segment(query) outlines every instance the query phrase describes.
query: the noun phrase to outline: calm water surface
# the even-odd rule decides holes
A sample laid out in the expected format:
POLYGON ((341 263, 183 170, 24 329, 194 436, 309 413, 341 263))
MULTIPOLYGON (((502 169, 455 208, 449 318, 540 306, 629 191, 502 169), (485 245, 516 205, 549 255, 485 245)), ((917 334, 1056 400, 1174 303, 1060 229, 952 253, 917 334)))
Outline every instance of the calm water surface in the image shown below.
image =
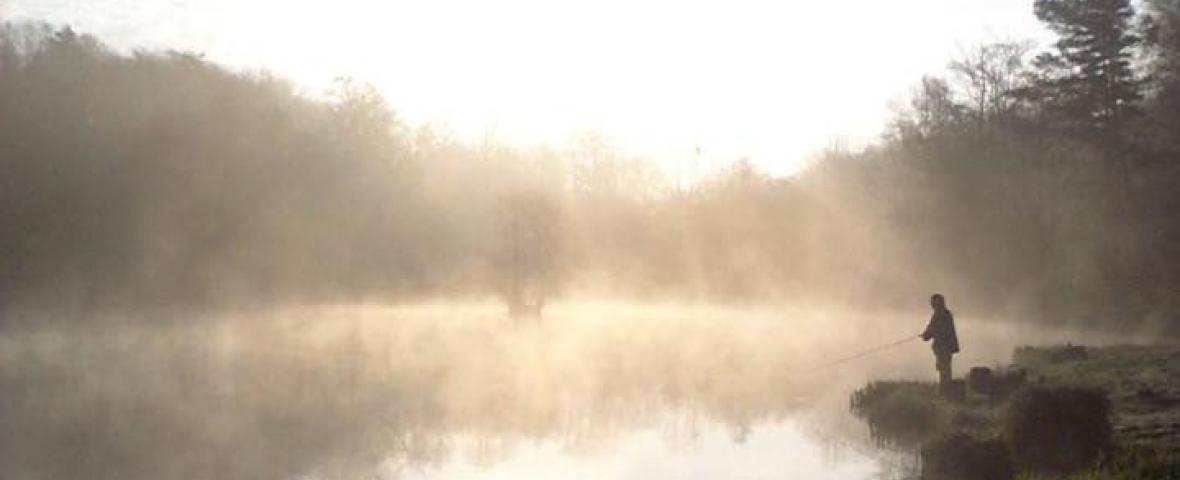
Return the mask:
MULTIPOLYGON (((883 449, 870 440, 867 428, 847 412, 847 394, 871 378, 934 378, 929 348, 916 341, 835 366, 829 362, 918 332, 925 323, 925 311, 866 317, 819 309, 771 308, 748 309, 610 304, 555 305, 542 319, 511 321, 492 305, 439 304, 400 308, 353 306, 302 308, 227 314, 160 312, 72 317, 36 311, 9 315, 0 340, 0 473, 5 478, 234 479, 281 478, 530 479, 674 478, 693 479, 827 478, 836 479, 902 478, 914 473, 914 454, 883 449)), ((966 311, 957 315, 964 349, 956 368, 1006 363, 1014 346, 1031 343, 1126 342, 1134 338, 1015 327, 1013 322, 983 322, 966 311)))

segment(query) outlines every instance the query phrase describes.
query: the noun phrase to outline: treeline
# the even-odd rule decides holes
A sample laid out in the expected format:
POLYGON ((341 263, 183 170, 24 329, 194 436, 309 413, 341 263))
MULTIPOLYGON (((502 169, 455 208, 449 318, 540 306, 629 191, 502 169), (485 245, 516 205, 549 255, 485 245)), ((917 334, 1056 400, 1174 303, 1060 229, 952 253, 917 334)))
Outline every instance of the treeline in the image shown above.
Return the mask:
POLYGON ((981 45, 954 61, 943 75, 924 78, 879 143, 859 151, 825 151, 800 175, 773 179, 742 160, 696 185, 674 187, 642 160, 628 157, 591 134, 562 149, 519 149, 491 142, 462 142, 434 129, 407 127, 373 89, 342 80, 328 98, 312 98, 266 74, 230 72, 193 54, 175 52, 116 54, 89 36, 41 25, 5 25, 0 36, 0 290, 8 303, 145 305, 403 300, 435 296, 509 294, 528 287, 540 298, 574 292, 615 296, 736 301, 810 301, 865 305, 909 305, 935 289, 978 309, 1031 311, 1053 319, 1084 318, 1103 323, 1171 320, 1180 307, 1180 194, 1174 186, 1180 178, 1180 7, 1163 0, 1147 1, 1142 13, 1120 0, 1038 0, 1032 8, 1061 38, 1042 52, 1020 41, 981 45))
POLYGON ((817 292, 840 283, 845 236, 820 199, 787 181, 771 179, 742 161, 704 184, 683 190, 671 188, 648 163, 621 154, 596 135, 586 134, 564 150, 523 150, 491 142, 471 145, 429 128, 409 129, 373 89, 342 80, 327 99, 311 98, 267 74, 233 73, 192 54, 179 52, 116 54, 93 37, 43 25, 7 24, 0 33, 0 287, 5 304, 102 305, 119 306, 399 300, 436 296, 508 294, 512 281, 531 283, 547 298, 573 291, 633 297, 759 298, 817 292))
POLYGON ((193 55, 175 52, 116 55, 92 37, 38 25, 6 25, 0 38, 0 283, 4 296, 15 301, 143 304, 329 295, 342 291, 408 290, 425 284, 434 246, 424 225, 432 216, 414 193, 411 147, 390 111, 373 91, 342 83, 333 102, 313 102, 295 94, 291 86, 267 76, 232 74, 193 55), (430 249, 407 255, 397 247, 399 238, 430 249))
POLYGON ((824 162, 825 169, 844 180, 840 190, 860 192, 877 205, 871 219, 885 219, 922 264, 935 266, 923 278, 945 277, 950 288, 999 306, 1014 305, 1058 319, 1073 318, 1122 327, 1143 322, 1180 327, 1176 319, 1180 302, 1180 85, 1180 4, 1172 0, 1146 0, 1138 13, 1129 0, 1035 0, 1032 11, 1058 38, 1042 51, 1025 42, 1009 41, 978 46, 950 63, 945 74, 925 77, 915 89, 910 104, 892 123, 880 144, 854 155, 836 155, 824 162))

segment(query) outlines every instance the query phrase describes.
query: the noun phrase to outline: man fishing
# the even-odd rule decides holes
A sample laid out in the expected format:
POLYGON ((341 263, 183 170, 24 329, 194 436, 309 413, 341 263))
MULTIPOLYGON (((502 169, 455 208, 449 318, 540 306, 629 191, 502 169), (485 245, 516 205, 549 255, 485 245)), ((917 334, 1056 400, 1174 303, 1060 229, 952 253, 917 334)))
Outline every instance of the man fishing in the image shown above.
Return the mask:
POLYGON ((923 333, 918 336, 925 341, 933 340, 932 347, 936 360, 936 368, 939 373, 939 385, 948 385, 952 378, 951 364, 952 360, 952 355, 959 352, 959 345, 955 329, 953 314, 947 309, 944 297, 938 293, 931 295, 930 302, 933 313, 929 323, 923 333))

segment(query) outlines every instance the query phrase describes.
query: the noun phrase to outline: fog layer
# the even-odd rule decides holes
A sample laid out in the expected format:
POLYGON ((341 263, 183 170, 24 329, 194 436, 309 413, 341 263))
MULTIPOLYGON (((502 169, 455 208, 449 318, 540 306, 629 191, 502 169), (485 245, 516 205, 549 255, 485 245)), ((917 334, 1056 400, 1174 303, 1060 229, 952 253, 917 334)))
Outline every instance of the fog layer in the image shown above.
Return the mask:
MULTIPOLYGON (((561 295, 736 302, 786 301, 844 305, 903 306, 941 290, 957 305, 1023 312, 1034 321, 1086 320, 1109 325, 1144 322, 1174 326, 1176 230, 1175 138, 1167 134, 1172 82, 1144 90, 1136 105, 1157 120, 1121 122, 1120 143, 1090 142, 1094 136, 1069 127, 1068 114, 1036 79, 1051 73, 1018 44, 984 45, 951 67, 947 79, 926 78, 881 143, 856 153, 833 148, 796 176, 773 179, 743 160, 691 186, 665 180, 643 160, 629 157, 591 133, 562 148, 523 150, 489 141, 465 144, 438 130, 407 127, 373 89, 343 79, 327 98, 302 96, 291 85, 263 73, 232 73, 193 54, 173 52, 112 53, 93 37, 43 25, 7 24, 0 32, 0 285, 6 305, 138 307, 173 305, 272 305, 481 296, 507 296, 511 306, 539 307, 561 295)), ((1151 66, 1170 73, 1168 36, 1136 48, 1162 59, 1151 66)))
MULTIPOLYGON (((685 426, 719 424, 739 444, 755 427, 812 412, 828 412, 816 429, 852 449, 863 424, 841 424, 848 393, 868 378, 934 378, 929 348, 916 341, 851 362, 831 362, 922 328, 924 318, 894 314, 845 314, 824 310, 696 308, 610 304, 558 304, 539 322, 522 324, 507 318, 497 304, 447 304, 412 307, 326 307, 228 315, 157 313, 56 324, 48 317, 21 318, 23 326, 6 328, 0 348, 0 464, 5 475, 20 478, 75 478, 148 479, 364 478, 446 464, 474 445, 483 462, 493 463, 524 443, 547 440, 570 452, 609 452, 614 442, 636 430, 663 425, 670 415, 685 426)), ((965 347, 959 366, 1007 363, 1013 344, 1126 341, 1132 338, 1028 328, 964 313, 959 324, 965 347)))

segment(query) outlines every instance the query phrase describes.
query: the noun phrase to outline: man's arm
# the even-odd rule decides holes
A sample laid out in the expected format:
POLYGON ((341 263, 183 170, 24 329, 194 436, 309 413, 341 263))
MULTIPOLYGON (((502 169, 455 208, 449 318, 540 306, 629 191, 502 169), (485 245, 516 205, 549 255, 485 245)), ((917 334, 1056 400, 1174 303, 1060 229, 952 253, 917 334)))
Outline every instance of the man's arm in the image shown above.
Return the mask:
POLYGON ((933 316, 923 332, 918 336, 925 341, 929 341, 934 335, 933 333, 935 324, 933 316))

